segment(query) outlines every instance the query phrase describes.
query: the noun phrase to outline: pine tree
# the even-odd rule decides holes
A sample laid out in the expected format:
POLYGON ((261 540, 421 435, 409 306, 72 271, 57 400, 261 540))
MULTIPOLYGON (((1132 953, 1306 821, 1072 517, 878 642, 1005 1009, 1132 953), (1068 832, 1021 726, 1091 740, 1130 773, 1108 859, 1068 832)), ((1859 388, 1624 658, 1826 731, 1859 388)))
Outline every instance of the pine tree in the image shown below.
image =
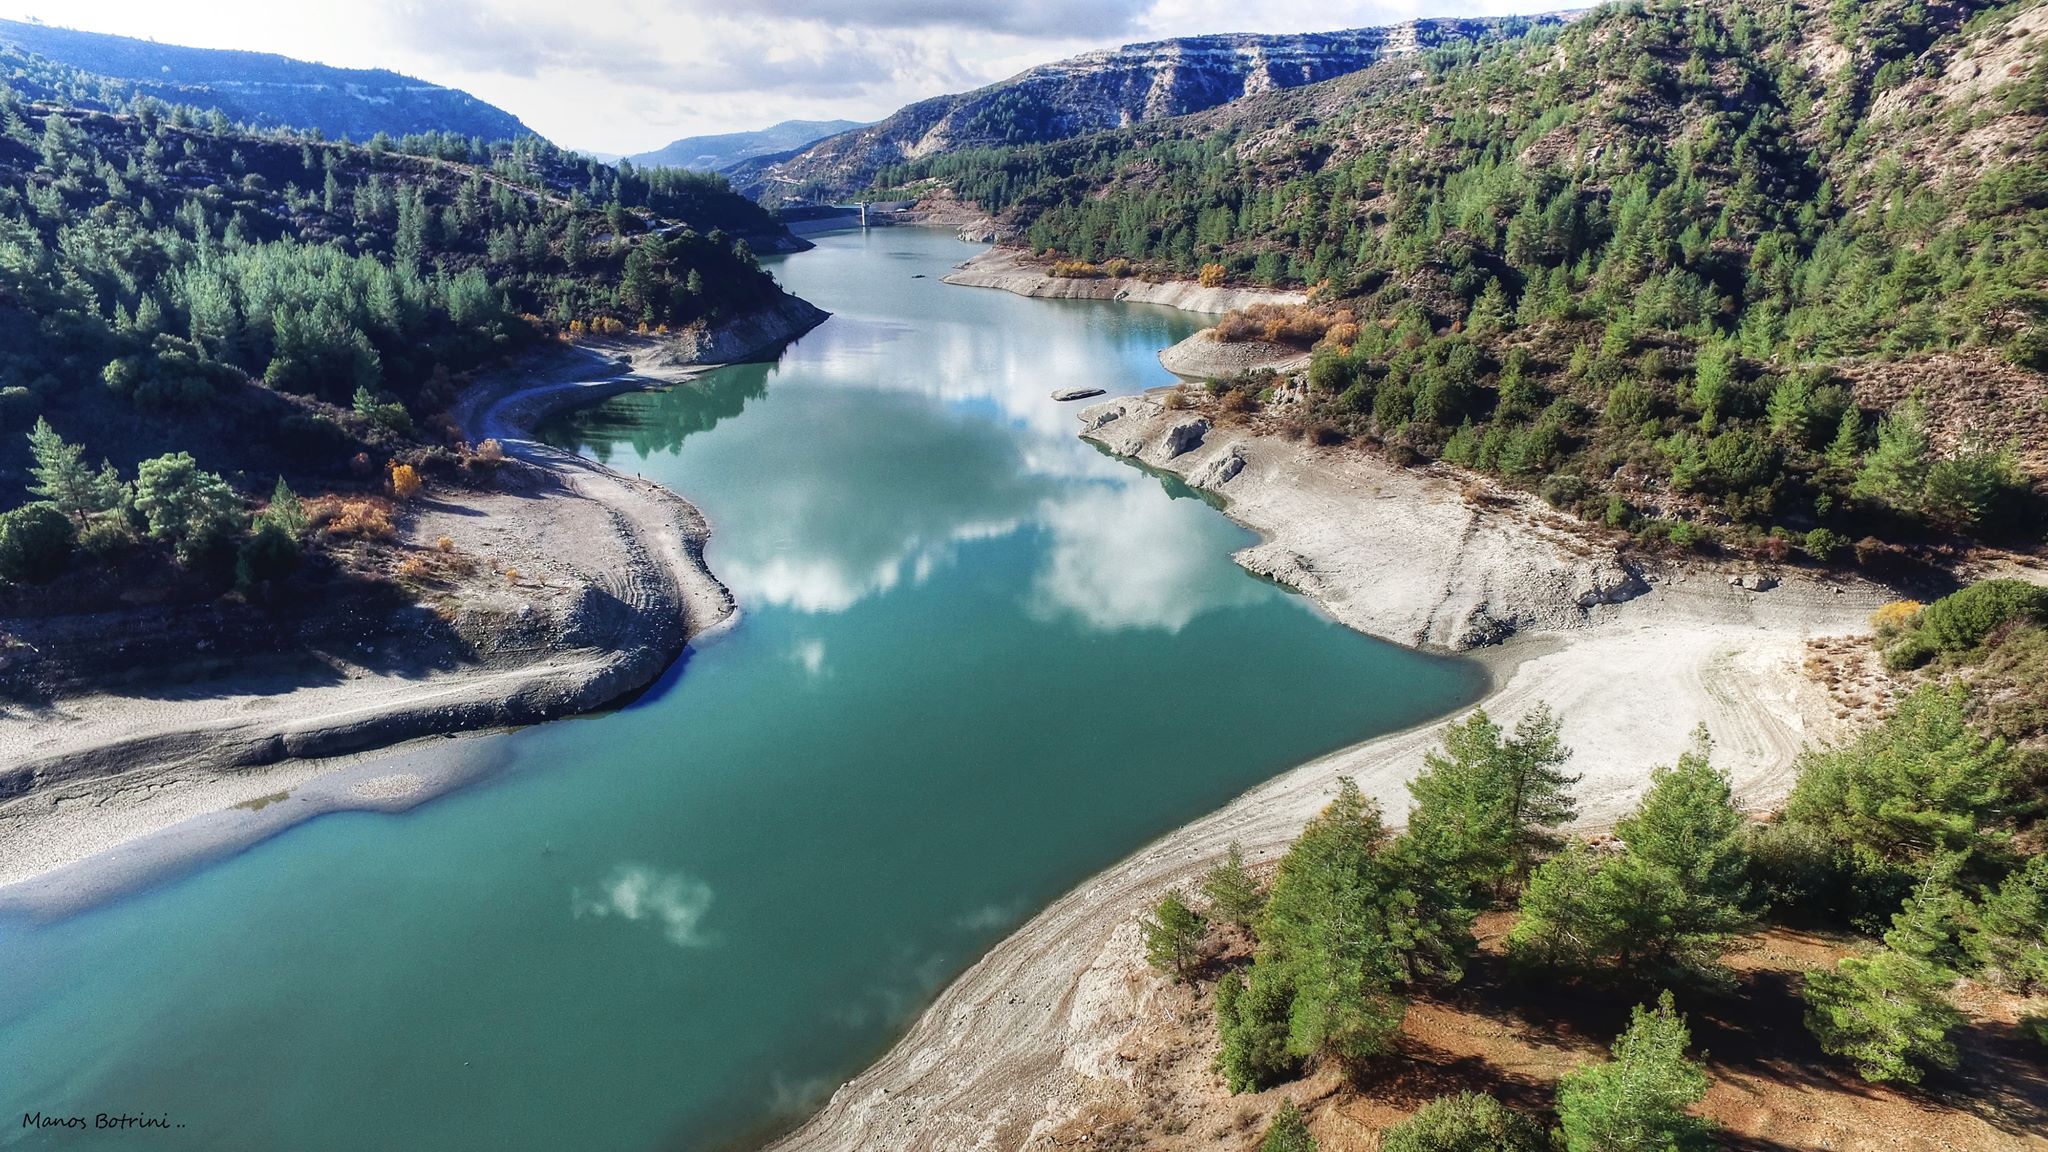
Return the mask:
POLYGON ((1292 1101, 1283 1101, 1258 1146, 1258 1152, 1316 1152, 1318 1146, 1307 1126, 1305 1116, 1292 1101))
POLYGON ((81 527, 91 515, 119 507, 125 496, 125 487, 108 464, 97 473, 83 463, 83 447, 65 442, 44 418, 39 416, 28 437, 32 458, 28 491, 33 495, 43 497, 81 527))
POLYGON ((1408 1119, 1385 1130, 1381 1135, 1380 1152, 1542 1152, 1549 1147, 1542 1127, 1529 1118, 1513 1112, 1491 1096, 1477 1093, 1465 1093, 1433 1100, 1408 1119))
POLYGON ((1843 747, 1804 754, 1786 811, 1788 819, 1815 829, 1840 846, 1873 863, 1908 865, 1925 862, 1942 852, 1969 852, 1987 844, 1984 822, 2002 806, 2009 785, 2010 757, 2004 741, 1981 734, 1965 717, 1966 689, 1928 684, 1908 695, 1882 724, 1843 747))
POLYGON ((1865 459, 1851 490, 1857 498, 1881 503, 1899 511, 1911 513, 1920 510, 1929 463, 1930 440, 1926 431, 1924 407, 1916 396, 1880 420, 1877 444, 1865 459))
POLYGON ((2006 877, 2001 886, 1983 899, 1973 924, 1966 929, 1962 944, 1974 963, 1986 969, 1990 977, 2007 986, 2024 989, 2048 985, 2048 853, 2031 857, 2023 868, 2006 877))
POLYGON ((1826 451, 1826 458, 1829 465, 1845 473, 1856 468, 1863 450, 1862 425, 1862 413, 1853 405, 1848 405, 1840 416, 1835 434, 1826 451))
POLYGON ((1241 846, 1233 842, 1224 861, 1211 868, 1202 881, 1202 890, 1211 902, 1210 915, 1225 922, 1249 930, 1264 906, 1264 894, 1245 866, 1241 846))
POLYGON ((1635 813, 1617 824, 1616 833, 1628 850, 1608 867, 1618 887, 1639 894, 1629 910, 1643 937, 1629 946, 1668 956, 1683 955, 1695 957, 1750 921, 1745 821, 1734 805, 1729 778, 1710 764, 1711 742, 1703 725, 1693 733, 1693 745, 1673 766, 1654 769, 1649 788, 1635 813))
POLYGON ((1560 723, 1547 706, 1540 705, 1522 718, 1509 738, 1483 709, 1446 729, 1442 751, 1427 754, 1424 771, 1408 786, 1413 800, 1406 839, 1414 856, 1436 869, 1446 890, 1474 895, 1489 888, 1496 894, 1526 878, 1539 856, 1555 849, 1559 841, 1555 830, 1577 816, 1569 789, 1579 779, 1560 770, 1572 753, 1559 740, 1560 723))
POLYGON ((1613 1044, 1611 1061, 1585 1067, 1567 1075, 1558 1086, 1558 1112, 1567 1152, 1684 1152, 1711 1147, 1711 1125, 1686 1111, 1704 1097, 1710 1082, 1705 1070, 1684 1055, 1691 1038, 1683 1017, 1675 1011, 1671 994, 1665 991, 1653 1012, 1635 1007, 1629 1027, 1613 1044))
POLYGON ((1188 906, 1178 892, 1169 891, 1155 904, 1149 917, 1141 921, 1144 931, 1147 957, 1154 967, 1172 974, 1182 981, 1187 980, 1200 955, 1200 946, 1205 926, 1204 918, 1188 906))
POLYGON ((1870 956, 1844 958, 1835 970, 1809 973, 1804 991, 1807 1027, 1827 1053, 1848 1059, 1865 1080, 1919 1082, 1925 1068, 1953 1068, 1957 1053, 1948 1035, 1963 1022, 1961 1014, 1945 999, 1944 991, 1954 974, 1927 961, 1887 948, 1870 956))

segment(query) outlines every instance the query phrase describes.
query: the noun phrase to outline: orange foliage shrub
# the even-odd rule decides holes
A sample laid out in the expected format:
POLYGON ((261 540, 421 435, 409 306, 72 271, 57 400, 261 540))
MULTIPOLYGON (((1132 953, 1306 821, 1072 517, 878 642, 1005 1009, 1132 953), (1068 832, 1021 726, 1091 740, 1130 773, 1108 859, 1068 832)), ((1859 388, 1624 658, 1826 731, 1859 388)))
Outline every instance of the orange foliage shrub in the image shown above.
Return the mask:
POLYGON ((1213 288, 1223 286, 1227 275, 1227 269, 1225 265, 1218 263, 1209 263, 1202 266, 1199 273, 1199 282, 1204 287, 1213 288))
POLYGON ((417 556, 408 556, 397 566, 396 575, 402 581, 410 583, 422 583, 430 577, 433 570, 426 560, 417 556))
POLYGON ((391 466, 389 478, 393 494, 401 501, 409 501, 423 489, 423 482, 417 470, 411 464, 395 463, 391 466))
POLYGON ((1258 304, 1226 314, 1216 327, 1216 339, 1225 343, 1262 341, 1308 347, 1321 340, 1336 322, 1335 317, 1305 306, 1270 304, 1258 304))
POLYGON ((506 457, 501 443, 496 438, 487 438, 477 446, 475 454, 478 459, 492 464, 501 463, 506 457))
POLYGON ((444 535, 437 538, 434 547, 440 552, 446 554, 454 552, 454 543, 450 537, 444 535))
POLYGON ((327 536, 337 538, 355 538, 381 541, 395 538, 396 532, 389 509, 383 501, 375 499, 342 499, 331 495, 305 502, 309 522, 327 536))
POLYGON ((1085 261, 1061 260, 1054 263, 1051 268, 1050 275, 1055 278, 1086 279, 1099 279, 1108 275, 1103 268, 1085 261))

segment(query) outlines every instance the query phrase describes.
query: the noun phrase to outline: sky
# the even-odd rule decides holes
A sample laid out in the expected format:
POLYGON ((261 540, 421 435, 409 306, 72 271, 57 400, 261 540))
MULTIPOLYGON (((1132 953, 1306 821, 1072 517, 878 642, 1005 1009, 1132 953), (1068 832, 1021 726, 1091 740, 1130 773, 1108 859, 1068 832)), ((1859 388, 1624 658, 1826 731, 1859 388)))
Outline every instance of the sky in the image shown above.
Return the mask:
POLYGON ((391 69, 466 91, 507 110, 558 144, 587 151, 628 154, 653 150, 681 136, 761 128, 788 118, 874 120, 921 98, 978 87, 1039 64, 1098 47, 1200 33, 1318 31, 1390 23, 1426 15, 1492 15, 1570 7, 1570 3, 1521 0, 1043 0, 465 0, 0 0, 0 16, 194 46, 267 51, 338 66, 391 69))

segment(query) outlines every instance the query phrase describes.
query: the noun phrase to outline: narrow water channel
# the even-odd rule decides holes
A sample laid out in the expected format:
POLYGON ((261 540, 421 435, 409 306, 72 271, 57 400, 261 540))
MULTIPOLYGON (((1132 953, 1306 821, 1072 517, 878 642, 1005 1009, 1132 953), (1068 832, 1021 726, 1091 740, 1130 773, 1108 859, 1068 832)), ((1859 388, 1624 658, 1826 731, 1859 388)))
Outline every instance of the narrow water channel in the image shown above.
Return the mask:
POLYGON ((878 1054, 954 974, 1057 895, 1155 837, 1308 757, 1455 709, 1484 686, 1476 665, 1417 654, 1352 633, 1229 561, 1251 537, 1186 490, 1110 458, 1076 438, 1075 408, 1047 395, 1077 385, 1125 391, 1168 382, 1154 353, 1199 326, 1196 317, 1130 304, 1036 301, 939 283, 973 249, 935 231, 832 235, 775 267, 788 287, 836 314, 772 364, 731 367, 669 392, 626 396, 558 421, 546 435, 686 493, 715 526, 709 562, 735 592, 744 616, 628 708, 482 740, 498 769, 482 783, 404 814, 327 816, 169 884, 54 923, 0 925, 0 1146, 273 1152, 372 1149, 722 1149, 772 1133, 878 1054), (182 1127, 114 1134, 22 1130, 19 1112, 143 1112, 182 1127))

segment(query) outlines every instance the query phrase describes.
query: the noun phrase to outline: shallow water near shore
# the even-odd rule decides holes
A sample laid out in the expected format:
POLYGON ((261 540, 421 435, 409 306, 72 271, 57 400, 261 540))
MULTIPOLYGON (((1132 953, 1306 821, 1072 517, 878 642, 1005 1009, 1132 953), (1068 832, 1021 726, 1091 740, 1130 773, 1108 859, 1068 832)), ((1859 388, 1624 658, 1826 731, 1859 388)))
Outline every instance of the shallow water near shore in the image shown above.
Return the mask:
POLYGON ((623 710, 468 742, 500 764, 487 781, 401 815, 327 816, 166 885, 55 923, 0 923, 0 1146, 186 1149, 720 1149, 755 1142, 794 1120, 884 1047, 951 977, 1059 894, 1152 838, 1311 756, 1448 712, 1484 690, 1478 665, 1417 654, 1352 633, 1228 560, 1251 536, 1178 484, 1115 461, 1076 438, 1075 407, 1048 399, 1060 387, 1128 391, 1169 382, 1154 353, 1200 326, 1199 318, 1148 306, 1031 300, 938 282, 975 248, 928 230, 818 236, 819 249, 774 262, 786 286, 836 314, 771 365, 732 366, 670 391, 624 396, 552 423, 546 437, 673 487, 699 504, 715 528, 708 561, 741 603, 743 618, 623 710), (140 1133, 19 1129, 14 1114, 143 1114, 174 1126, 140 1133))

